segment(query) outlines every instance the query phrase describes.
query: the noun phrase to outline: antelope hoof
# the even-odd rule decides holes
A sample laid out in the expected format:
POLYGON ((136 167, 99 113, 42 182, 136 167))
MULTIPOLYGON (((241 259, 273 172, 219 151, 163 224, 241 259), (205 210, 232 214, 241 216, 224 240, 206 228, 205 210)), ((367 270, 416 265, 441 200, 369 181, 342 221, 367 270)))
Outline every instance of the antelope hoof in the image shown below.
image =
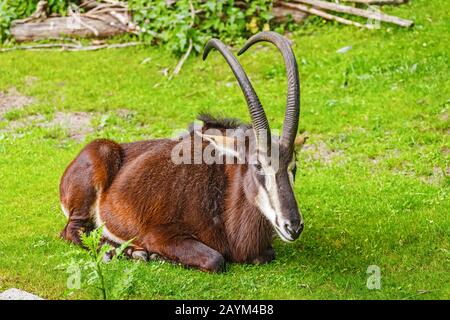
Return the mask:
POLYGON ((213 258, 205 263, 202 267, 202 269, 207 271, 210 272, 217 273, 225 271, 225 259, 220 255, 214 257, 213 258))
POLYGON ((275 259, 275 252, 273 248, 269 248, 264 251, 263 254, 255 258, 252 262, 254 264, 265 264, 270 262, 275 259))
POLYGON ((163 260, 161 256, 160 255, 156 253, 152 253, 149 258, 149 259, 154 261, 155 260, 163 260))
POLYGON ((66 241, 71 242, 78 245, 82 245, 80 244, 82 243, 80 237, 84 230, 80 229, 66 228, 60 233, 60 237, 66 241))
POLYGON ((109 263, 111 261, 114 254, 114 250, 111 250, 107 252, 103 255, 102 261, 105 263, 109 263))
POLYGON ((149 258, 147 252, 142 250, 137 250, 132 252, 131 256, 133 260, 144 261, 145 263, 148 259, 149 258))

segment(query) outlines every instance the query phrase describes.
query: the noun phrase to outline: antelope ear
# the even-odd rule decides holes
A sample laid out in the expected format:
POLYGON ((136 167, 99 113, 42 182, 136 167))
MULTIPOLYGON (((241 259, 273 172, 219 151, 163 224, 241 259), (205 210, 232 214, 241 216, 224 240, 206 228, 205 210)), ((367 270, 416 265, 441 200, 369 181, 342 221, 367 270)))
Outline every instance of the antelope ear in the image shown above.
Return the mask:
POLYGON ((210 142, 214 147, 216 149, 221 153, 227 155, 229 155, 235 157, 239 159, 239 153, 236 148, 235 145, 235 138, 219 135, 213 135, 203 134, 200 132, 198 132, 198 135, 202 137, 204 139, 210 142))
POLYGON ((294 144, 295 146, 295 150, 298 151, 301 149, 306 142, 309 137, 305 134, 300 135, 299 133, 296 137, 294 144))

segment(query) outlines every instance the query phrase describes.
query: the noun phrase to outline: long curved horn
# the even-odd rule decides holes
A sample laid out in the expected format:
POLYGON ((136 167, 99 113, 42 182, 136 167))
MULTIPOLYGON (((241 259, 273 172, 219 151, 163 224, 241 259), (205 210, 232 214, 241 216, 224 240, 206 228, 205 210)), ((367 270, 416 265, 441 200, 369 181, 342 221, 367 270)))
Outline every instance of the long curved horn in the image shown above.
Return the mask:
POLYGON ((236 58, 226 45, 224 45, 219 39, 211 39, 206 43, 203 54, 203 60, 205 60, 210 52, 213 48, 219 51, 226 60, 238 81, 246 100, 251 118, 257 141, 258 150, 270 152, 271 136, 270 130, 267 118, 260 101, 255 91, 242 67, 236 58))
POLYGON ((286 109, 281 140, 281 144, 290 149, 293 149, 294 143, 298 128, 300 111, 300 88, 297 62, 292 49, 290 45, 290 41, 279 34, 274 32, 267 31, 265 32, 261 32, 253 36, 247 41, 242 49, 238 53, 239 56, 243 53, 255 43, 265 41, 274 44, 280 51, 284 59, 288 82, 288 87, 286 109))

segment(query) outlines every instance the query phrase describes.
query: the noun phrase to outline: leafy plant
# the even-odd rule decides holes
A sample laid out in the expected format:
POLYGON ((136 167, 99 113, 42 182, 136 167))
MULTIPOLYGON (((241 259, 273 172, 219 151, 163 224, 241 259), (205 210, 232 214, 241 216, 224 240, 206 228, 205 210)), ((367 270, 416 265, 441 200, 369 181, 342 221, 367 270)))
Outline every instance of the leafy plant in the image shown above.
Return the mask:
POLYGON ((108 244, 102 244, 103 227, 99 227, 90 233, 81 235, 82 243, 87 250, 82 252, 77 251, 68 264, 62 265, 70 275, 67 282, 68 287, 71 291, 70 294, 83 287, 94 288, 101 292, 101 299, 119 299, 125 296, 132 287, 134 279, 134 272, 137 268, 137 264, 133 264, 133 266, 122 269, 116 261, 123 256, 123 251, 130 245, 131 240, 122 244, 119 248, 115 248, 108 244), (109 263, 105 263, 105 255, 111 259, 109 263))
POLYGON ((269 24, 272 18, 271 13, 272 1, 264 0, 244 1, 245 9, 238 8, 235 0, 220 0, 216 1, 210 0, 204 1, 196 0, 163 1, 151 0, 129 0, 129 6, 133 13, 133 18, 139 30, 139 36, 144 42, 154 44, 163 45, 176 55, 185 52, 191 44, 195 52, 200 52, 205 42, 212 37, 219 37, 228 42, 234 42, 253 33, 270 28, 269 24))
POLYGON ((8 4, 6 0, 0 0, 0 43, 4 42, 9 38, 10 34, 9 30, 11 22, 16 18, 16 14, 8 4))
MULTIPOLYGON (((234 0, 186 0, 170 1, 148 0, 129 0, 128 5, 132 13, 133 18, 138 30, 138 36, 144 43, 164 46, 170 51, 178 55, 187 51, 190 46, 195 52, 200 52, 205 42, 212 37, 219 37, 228 43, 238 41, 262 30, 267 30, 271 28, 270 24, 272 19, 271 11, 273 1, 267 0, 247 0, 238 2, 234 0)), ((35 11, 38 0, 0 0, 0 42, 4 42, 10 35, 9 29, 12 21, 30 16, 35 11)), ((71 1, 67 0, 48 0, 48 14, 56 13, 60 15, 66 15, 68 6, 72 4, 79 4, 80 0, 71 1)))

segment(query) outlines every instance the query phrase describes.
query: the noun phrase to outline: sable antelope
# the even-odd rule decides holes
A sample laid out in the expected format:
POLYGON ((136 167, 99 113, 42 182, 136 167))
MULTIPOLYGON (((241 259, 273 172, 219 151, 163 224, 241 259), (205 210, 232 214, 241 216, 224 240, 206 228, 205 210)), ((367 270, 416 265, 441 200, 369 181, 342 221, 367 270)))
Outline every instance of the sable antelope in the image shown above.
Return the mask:
POLYGON ((61 235, 64 239, 80 244, 80 234, 95 226, 103 225, 103 235, 109 242, 117 244, 132 239, 132 256, 155 254, 164 259, 206 271, 221 271, 226 262, 263 263, 271 261, 276 256, 272 247, 274 229, 283 241, 292 242, 298 237, 303 229, 303 223, 293 190, 296 167, 295 138, 297 133, 300 107, 300 93, 297 63, 288 40, 275 32, 262 32, 250 38, 238 54, 242 54, 255 43, 265 41, 274 44, 283 56, 287 73, 288 87, 285 117, 281 137, 272 136, 265 112, 255 91, 237 59, 223 43, 214 38, 206 44, 203 56, 204 61, 213 48, 221 53, 234 73, 245 96, 252 122, 252 126, 246 126, 235 120, 214 118, 206 115, 199 117, 204 123, 200 131, 191 128, 187 137, 202 136, 201 151, 212 146, 218 153, 226 155, 233 154, 233 139, 225 139, 218 135, 201 135, 209 129, 215 129, 222 132, 227 129, 250 128, 252 133, 246 141, 245 155, 255 161, 230 164, 215 163, 211 164, 175 164, 170 156, 180 141, 175 139, 160 139, 120 144, 107 140, 96 140, 87 145, 66 169, 60 184, 60 201, 68 222, 61 235), (274 144, 279 149, 279 159, 278 170, 274 170, 269 161, 274 144), (257 150, 249 148, 251 142, 257 150))

